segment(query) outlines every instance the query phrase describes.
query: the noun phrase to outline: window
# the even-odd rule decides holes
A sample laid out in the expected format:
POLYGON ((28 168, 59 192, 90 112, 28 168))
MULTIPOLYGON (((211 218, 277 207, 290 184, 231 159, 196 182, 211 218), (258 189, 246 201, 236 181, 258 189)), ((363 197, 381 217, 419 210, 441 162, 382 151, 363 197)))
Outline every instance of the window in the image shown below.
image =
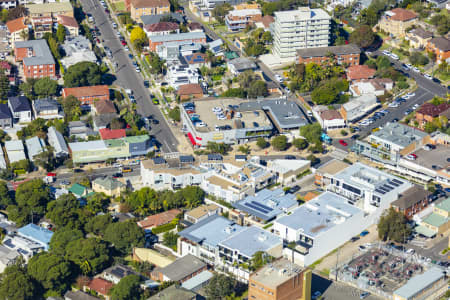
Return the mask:
POLYGON ((344 183, 343 183, 342 187, 346 190, 356 194, 359 195, 361 195, 361 190, 360 190, 356 188, 351 186, 344 183))

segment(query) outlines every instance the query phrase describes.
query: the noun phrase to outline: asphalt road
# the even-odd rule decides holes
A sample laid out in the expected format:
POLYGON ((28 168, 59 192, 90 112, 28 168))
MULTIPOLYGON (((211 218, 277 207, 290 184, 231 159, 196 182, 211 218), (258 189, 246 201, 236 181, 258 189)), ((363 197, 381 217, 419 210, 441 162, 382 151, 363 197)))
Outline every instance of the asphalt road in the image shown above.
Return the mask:
MULTIPOLYGON (((356 133, 362 138, 370 134, 373 129, 384 125, 388 122, 392 122, 393 119, 402 120, 405 116, 405 112, 416 104, 422 105, 424 103, 430 100, 435 96, 445 97, 447 93, 446 88, 439 84, 427 79, 420 74, 413 71, 406 71, 402 69, 402 63, 386 56, 397 70, 407 74, 416 81, 418 88, 414 91, 415 95, 396 108, 385 108, 390 112, 380 119, 377 120, 369 126, 358 126, 361 130, 361 132, 356 133)), ((339 139, 333 139, 333 146, 340 149, 347 150, 356 142, 349 137, 344 139, 348 146, 343 146, 339 143, 339 139)), ((379 51, 377 51, 372 54, 376 56, 385 55, 379 51)))
POLYGON ((177 148, 178 142, 170 129, 158 107, 152 103, 148 89, 144 87, 142 75, 137 73, 132 65, 131 61, 128 56, 129 52, 125 51, 118 38, 104 9, 97 0, 81 0, 83 10, 93 15, 96 25, 99 29, 104 40, 104 45, 110 48, 113 56, 112 61, 119 64, 115 74, 116 78, 114 84, 132 90, 137 103, 137 112, 142 116, 152 116, 159 121, 159 125, 152 125, 152 129, 149 133, 154 136, 161 145, 163 152, 176 152, 177 148))

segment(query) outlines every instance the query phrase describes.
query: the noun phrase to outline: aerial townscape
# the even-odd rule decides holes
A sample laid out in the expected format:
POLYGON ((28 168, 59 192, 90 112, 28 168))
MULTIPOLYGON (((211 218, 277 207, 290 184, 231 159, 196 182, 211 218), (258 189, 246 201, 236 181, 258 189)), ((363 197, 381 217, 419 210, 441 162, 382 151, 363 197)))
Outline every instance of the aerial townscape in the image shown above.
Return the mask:
POLYGON ((0 0, 0 300, 360 300, 450 300, 450 0, 0 0))

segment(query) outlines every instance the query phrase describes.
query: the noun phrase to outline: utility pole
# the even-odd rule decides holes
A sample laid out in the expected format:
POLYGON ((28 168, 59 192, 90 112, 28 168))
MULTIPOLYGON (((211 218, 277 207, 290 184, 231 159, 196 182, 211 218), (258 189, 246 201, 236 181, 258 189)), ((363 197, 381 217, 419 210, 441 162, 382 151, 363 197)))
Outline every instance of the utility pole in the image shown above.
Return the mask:
POLYGON ((340 246, 337 251, 336 261, 335 270, 335 281, 337 281, 338 277, 338 260, 339 258, 340 246))

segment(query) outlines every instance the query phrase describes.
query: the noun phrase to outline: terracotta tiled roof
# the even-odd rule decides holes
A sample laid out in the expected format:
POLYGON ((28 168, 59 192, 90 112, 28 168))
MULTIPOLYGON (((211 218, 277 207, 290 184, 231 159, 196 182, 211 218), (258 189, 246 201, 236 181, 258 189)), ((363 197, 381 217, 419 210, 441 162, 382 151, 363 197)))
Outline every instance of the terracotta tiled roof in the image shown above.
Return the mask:
POLYGON ((146 228, 155 227, 166 224, 172 221, 177 215, 181 213, 181 211, 177 209, 173 209, 168 211, 147 217, 143 220, 136 223, 142 228, 146 228))
POLYGON ((369 68, 367 65, 354 65, 356 66, 352 66, 347 69, 347 77, 349 80, 353 80, 368 79, 374 76, 377 70, 369 68))
POLYGON ((198 84, 186 84, 179 86, 179 88, 177 93, 179 96, 183 95, 202 94, 203 94, 203 91, 200 85, 198 84))
POLYGON ((170 6, 170 4, 168 0, 131 0, 131 5, 135 8, 145 8, 162 7, 166 7, 170 6))
POLYGON ((107 85, 97 85, 95 86, 89 86, 70 88, 65 88, 63 89, 63 93, 64 97, 67 97, 68 95, 72 95, 78 98, 80 97, 93 96, 109 95, 109 90, 107 85))
POLYGON ((116 139, 126 137, 126 133, 125 129, 113 129, 113 130, 106 128, 104 128, 99 130, 100 135, 102 140, 116 139))
POLYGON ((440 114, 444 112, 450 108, 450 104, 444 103, 436 106, 431 103, 424 103, 417 111, 417 113, 430 116, 434 118, 434 117, 438 117, 440 114))
POLYGON ((396 8, 390 11, 391 12, 394 14, 390 19, 398 21, 407 21, 413 19, 417 17, 417 14, 412 11, 401 8, 396 8))
POLYGON ((59 24, 69 27, 79 27, 79 25, 76 20, 75 18, 68 16, 62 15, 58 15, 57 17, 58 21, 58 25, 59 24))
POLYGON ((188 27, 190 31, 197 30, 203 30, 202 25, 200 23, 196 22, 192 22, 192 23, 187 24, 187 28, 188 27))
POLYGON ((95 291, 100 294, 103 295, 108 295, 108 294, 110 290, 114 285, 114 284, 101 278, 95 278, 88 284, 88 288, 91 290, 95 291))
POLYGON ((24 17, 20 17, 20 18, 15 19, 7 22, 6 25, 10 33, 16 32, 27 28, 27 27, 24 22, 25 18, 24 17))
POLYGON ((99 100, 94 103, 95 109, 98 115, 102 114, 115 113, 116 113, 116 109, 113 102, 109 100, 99 100))
POLYGON ((179 25, 177 23, 171 22, 160 22, 158 23, 145 25, 144 28, 146 31, 151 32, 155 32, 174 31, 178 29, 179 29, 179 25))
POLYGON ((265 28, 268 28, 270 24, 274 22, 274 17, 270 16, 267 15, 267 16, 262 17, 261 23, 262 22, 265 28))
POLYGON ((320 117, 324 120, 329 120, 342 119, 342 117, 340 113, 336 110, 325 110, 320 113, 320 117))

